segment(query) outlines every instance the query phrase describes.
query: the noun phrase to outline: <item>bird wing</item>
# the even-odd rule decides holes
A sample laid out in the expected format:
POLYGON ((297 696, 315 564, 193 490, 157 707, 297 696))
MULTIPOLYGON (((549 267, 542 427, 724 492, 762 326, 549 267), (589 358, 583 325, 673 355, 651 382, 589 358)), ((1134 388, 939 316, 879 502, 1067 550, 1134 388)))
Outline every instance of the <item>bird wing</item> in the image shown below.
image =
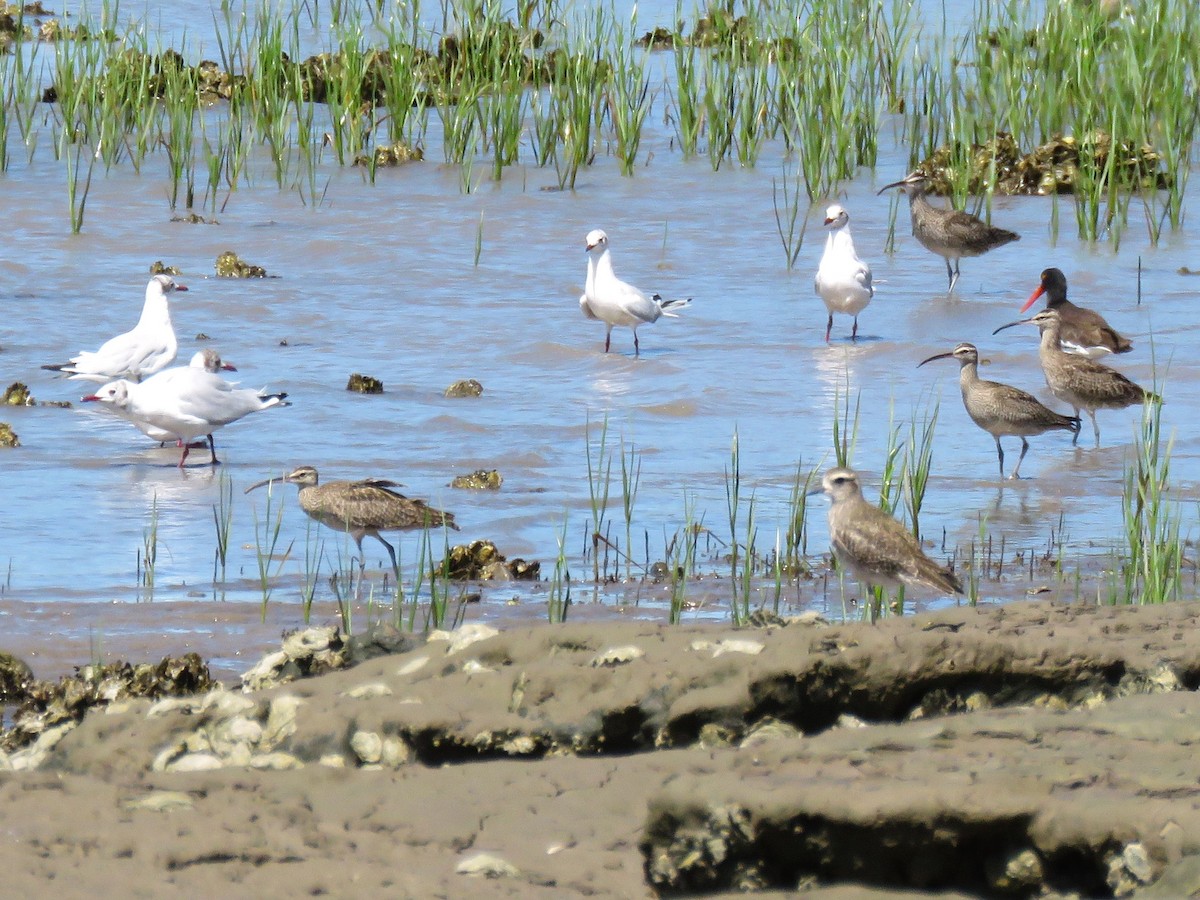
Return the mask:
POLYGON ((645 322, 652 322, 658 319, 662 312, 659 302, 653 299, 634 286, 623 281, 615 280, 608 283, 607 288, 611 293, 611 299, 615 306, 627 317, 645 322))
POLYGON ((71 360, 74 365, 69 369, 63 369, 79 375, 104 375, 114 379, 130 375, 136 376, 158 370, 169 364, 176 357, 177 343, 172 332, 156 336, 136 329, 108 340, 97 351, 83 351, 71 360))
POLYGON ((580 295, 579 302, 580 308, 585 317, 592 320, 598 320, 598 318, 592 310, 585 292, 585 294, 580 295))

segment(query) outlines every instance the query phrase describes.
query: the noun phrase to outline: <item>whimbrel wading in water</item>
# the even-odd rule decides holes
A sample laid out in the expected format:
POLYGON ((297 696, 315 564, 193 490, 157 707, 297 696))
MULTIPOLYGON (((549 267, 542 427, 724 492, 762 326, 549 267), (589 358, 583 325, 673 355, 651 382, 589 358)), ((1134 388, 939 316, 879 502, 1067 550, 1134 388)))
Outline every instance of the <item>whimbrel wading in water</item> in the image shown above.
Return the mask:
POLYGON ((964 593, 957 577, 947 568, 939 566, 926 556, 916 538, 899 522, 863 497, 857 474, 849 468, 835 467, 825 473, 821 488, 831 499, 828 520, 832 549, 840 565, 863 585, 881 586, 893 590, 901 585, 922 586, 947 593, 964 593))
POLYGON ((1067 299, 1067 280, 1062 271, 1056 268, 1047 268, 1041 274, 1040 283, 1020 310, 1024 314, 1044 293, 1047 298, 1046 308, 1057 310, 1061 320, 1060 340, 1063 351, 1095 359, 1111 353, 1126 353, 1133 349, 1131 342, 1113 329, 1100 314, 1086 308, 1079 307, 1067 299))
POLYGON ((616 277, 612 263, 608 237, 604 231, 598 229, 587 233, 585 248, 589 255, 585 291, 579 300, 581 310, 587 318, 604 322, 607 326, 605 352, 609 352, 613 326, 630 327, 633 332, 636 356, 640 353, 636 329, 642 325, 655 322, 662 316, 677 317, 677 310, 691 303, 691 298, 664 300, 657 294, 651 296, 616 277))
POLYGON ((169 311, 167 296, 175 291, 187 291, 187 287, 174 281, 170 276, 160 274, 151 278, 146 288, 144 305, 137 325, 130 331, 108 340, 97 351, 85 351, 72 358, 68 363, 42 366, 43 369, 67 373, 72 380, 87 380, 101 383, 124 378, 134 381, 139 381, 167 367, 176 357, 178 346, 169 311))
POLYGON ((283 476, 267 479, 247 488, 245 492, 279 481, 297 484, 300 507, 309 517, 333 529, 347 533, 353 538, 359 551, 360 569, 366 567, 361 540, 366 536, 374 536, 388 550, 393 569, 398 572, 398 563, 394 548, 379 532, 386 531, 442 527, 458 530, 453 514, 430 507, 423 500, 409 498, 389 488, 400 486, 395 482, 375 478, 358 481, 336 481, 320 484, 317 468, 304 465, 283 476))
POLYGON ((909 201, 913 235, 927 249, 945 259, 949 281, 948 293, 953 291, 959 277, 959 262, 961 258, 979 256, 990 250, 1019 239, 1019 234, 987 224, 977 217, 963 211, 935 207, 927 200, 928 178, 919 171, 910 174, 900 181, 884 186, 878 193, 897 187, 903 190, 909 201))
POLYGON ((92 394, 82 398, 84 402, 99 402, 111 408, 113 412, 134 423, 147 434, 147 426, 181 441, 182 449, 179 467, 184 467, 194 438, 206 437, 211 454, 211 466, 219 463, 215 453, 214 432, 252 413, 279 406, 288 406, 286 393, 267 394, 250 389, 241 389, 204 366, 189 365, 165 370, 140 383, 121 380, 110 382, 92 394))
MULTIPOLYGON (((1137 385, 1121 373, 1085 356, 1064 352, 1060 346, 1061 318, 1057 310, 1046 308, 1029 318, 1002 326, 995 331, 1022 324, 1036 324, 1040 330, 1039 358, 1047 384, 1054 395, 1073 407, 1077 416, 1080 409, 1086 410, 1093 424, 1096 448, 1100 446, 1100 431, 1094 413, 1100 409, 1119 409, 1149 401, 1161 402, 1161 398, 1137 385)), ((1073 443, 1078 441, 1078 433, 1073 443)))
POLYGON ((851 340, 857 339, 857 315, 869 304, 873 296, 871 268, 857 256, 850 230, 848 213, 840 205, 834 204, 827 208, 824 223, 829 230, 825 247, 814 282, 815 291, 821 297, 829 313, 825 341, 829 342, 835 312, 854 316, 851 340))
POLYGON ((1021 452, 1010 478, 1019 479, 1019 468, 1028 450, 1027 437, 1040 434, 1053 429, 1063 429, 1078 434, 1081 423, 1079 418, 1066 416, 1052 411, 1027 392, 1011 386, 980 378, 978 374, 978 350, 973 344, 964 342, 957 345, 953 351, 932 356, 922 361, 918 367, 935 360, 953 358, 960 362, 960 384, 964 406, 976 425, 993 436, 998 454, 1000 474, 1004 478, 1004 455, 1000 438, 1004 436, 1019 436, 1021 440, 1021 452))

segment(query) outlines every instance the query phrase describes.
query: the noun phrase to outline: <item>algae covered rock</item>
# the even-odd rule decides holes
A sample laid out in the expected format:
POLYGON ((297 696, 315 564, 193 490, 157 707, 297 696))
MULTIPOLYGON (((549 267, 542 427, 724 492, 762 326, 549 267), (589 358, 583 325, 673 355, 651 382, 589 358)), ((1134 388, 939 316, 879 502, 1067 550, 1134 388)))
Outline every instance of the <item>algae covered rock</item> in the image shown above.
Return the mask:
POLYGON ((18 435, 14 432, 8 423, 0 422, 0 447, 9 448, 14 448, 20 446, 18 435))
POLYGON ((540 572, 540 563, 527 561, 519 557, 509 562, 491 540, 478 540, 466 545, 456 545, 450 548, 446 557, 438 567, 451 580, 536 580, 540 572))
POLYGON ((64 677, 55 682, 35 681, 26 685, 22 703, 13 715, 13 726, 0 737, 0 747, 7 750, 26 745, 43 733, 59 725, 73 725, 82 719, 89 709, 131 698, 151 698, 190 696, 208 692, 218 685, 211 677, 206 663, 195 652, 179 657, 166 657, 156 664, 119 662, 79 667, 74 675, 64 677))
POLYGON ((346 390, 366 394, 380 394, 384 392, 383 384, 380 380, 370 376, 357 373, 353 373, 349 378, 346 390))
POLYGON ((164 274, 176 277, 182 274, 179 268, 171 265, 166 265, 162 260, 157 260, 149 266, 149 273, 152 275, 164 274))
POLYGON ((352 163, 356 166, 393 167, 407 163, 423 160, 423 150, 419 147, 413 147, 402 141, 398 141, 390 145, 378 146, 370 156, 363 154, 357 155, 352 163))
POLYGON ((504 480, 497 469, 492 470, 477 470, 469 474, 454 477, 449 486, 453 488, 472 490, 499 490, 504 480))
POLYGON ((478 397, 482 395, 483 391, 483 387, 481 383, 474 379, 464 379, 453 383, 444 391, 444 396, 448 398, 463 398, 478 397))
POLYGON ((35 406, 36 402, 30 393, 29 388, 24 383, 18 382, 13 382, 5 391, 0 399, 3 405, 16 406, 35 406))
POLYGON ((227 278, 266 278, 267 274, 265 268, 248 263, 240 258, 232 251, 225 251, 216 258, 215 268, 217 276, 227 278))
POLYGON ((6 652, 0 652, 0 702, 6 703, 15 703, 25 698, 27 688, 34 680, 32 670, 24 661, 6 652))

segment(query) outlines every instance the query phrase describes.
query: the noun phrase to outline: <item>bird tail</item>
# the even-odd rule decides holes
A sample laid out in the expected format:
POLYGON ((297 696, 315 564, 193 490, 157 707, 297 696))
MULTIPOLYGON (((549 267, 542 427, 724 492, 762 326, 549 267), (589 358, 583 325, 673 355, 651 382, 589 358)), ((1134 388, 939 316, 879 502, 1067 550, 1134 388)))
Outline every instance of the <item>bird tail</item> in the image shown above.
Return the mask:
POLYGON ((1143 389, 1144 398, 1143 403, 1152 403, 1150 402, 1161 404, 1165 402, 1161 396, 1150 391, 1143 389))
POLYGON ((1080 417, 1076 416, 1063 416, 1063 427, 1071 431, 1075 434, 1079 434, 1082 426, 1082 421, 1080 417))
POLYGON ((264 404, 264 408, 279 406, 288 406, 293 405, 285 400, 289 395, 284 391, 279 393, 263 394, 258 395, 264 404))
POLYGON ((678 317, 678 313, 673 311, 690 305, 692 298, 663 300, 660 294, 655 294, 653 298, 658 304, 663 315, 670 317, 678 317))
POLYGON ((918 563, 918 571, 921 578, 929 585, 948 593, 963 594, 964 590, 958 577, 947 567, 940 567, 930 560, 923 558, 918 563))
POLYGON ((72 363, 62 363, 64 364, 42 365, 40 369, 57 372, 72 372, 74 371, 72 363))

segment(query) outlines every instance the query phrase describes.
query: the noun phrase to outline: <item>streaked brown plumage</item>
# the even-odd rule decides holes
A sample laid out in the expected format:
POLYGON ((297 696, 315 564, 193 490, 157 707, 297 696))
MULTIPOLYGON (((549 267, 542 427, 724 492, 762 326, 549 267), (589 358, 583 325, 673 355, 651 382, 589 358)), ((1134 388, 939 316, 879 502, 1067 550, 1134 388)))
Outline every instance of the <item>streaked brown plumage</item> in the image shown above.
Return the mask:
MULTIPOLYGON (((1006 325, 996 331, 1019 324, 1034 324, 1040 328, 1039 358, 1047 384, 1054 395, 1073 407, 1077 416, 1080 409, 1086 410, 1093 424, 1096 448, 1100 443, 1100 433, 1095 414, 1098 409, 1119 409, 1149 401, 1162 401, 1158 396, 1144 389, 1119 372, 1085 356, 1064 352, 1060 347, 1061 318, 1057 310, 1046 308, 1030 318, 1006 325)), ((1078 435, 1072 443, 1077 443, 1078 435)))
POLYGON ((1086 356, 1095 359, 1111 353, 1126 353, 1133 349, 1132 343, 1113 329, 1100 314, 1090 309, 1079 307, 1067 299, 1067 280, 1063 272, 1056 268, 1049 268, 1042 271, 1039 286, 1030 296, 1020 311, 1024 314, 1044 293, 1047 298, 1046 308, 1057 310, 1061 319, 1060 342, 1065 352, 1086 356))
POLYGON ((949 281, 949 293, 953 291, 959 277, 959 263, 961 258, 978 256, 990 250, 1019 239, 1019 235, 1011 231, 989 225, 974 215, 950 208, 941 208, 931 205, 927 199, 928 179, 924 173, 916 170, 900 181, 884 186, 878 193, 898 187, 903 190, 909 201, 913 235, 927 249, 945 259, 949 281))
POLYGON ((320 484, 317 469, 308 465, 298 467, 285 476, 267 479, 247 488, 245 493, 268 484, 281 481, 296 484, 299 488, 298 498, 303 511, 316 521, 336 530, 348 533, 355 541, 360 554, 360 566, 366 566, 362 556, 362 539, 368 535, 376 538, 387 548, 394 569, 399 569, 394 547, 381 536, 380 531, 443 527, 458 530, 453 514, 430 507, 423 500, 409 498, 390 489, 399 486, 396 482, 374 478, 357 481, 336 481, 320 484))
POLYGON ((960 581, 948 568, 940 567, 927 557, 915 537, 896 520, 863 497, 857 474, 848 468, 836 467, 825 472, 821 488, 831 499, 828 520, 832 549, 841 566, 863 585, 874 585, 894 589, 902 585, 923 586, 948 593, 964 593, 960 581))
POLYGON ((964 342, 957 345, 953 351, 936 355, 922 361, 918 367, 936 359, 955 358, 960 362, 960 385, 964 405, 968 414, 977 426, 992 435, 995 441, 999 460, 1000 476, 1004 478, 1004 455, 1000 440, 1001 436, 1019 436, 1021 440, 1021 453, 1010 478, 1019 479, 1019 468, 1028 450, 1027 437, 1041 434, 1049 430, 1062 429, 1078 434, 1081 424, 1080 418, 1066 416, 1052 411, 1026 391, 998 382, 981 379, 978 374, 978 351, 974 345, 964 342))

